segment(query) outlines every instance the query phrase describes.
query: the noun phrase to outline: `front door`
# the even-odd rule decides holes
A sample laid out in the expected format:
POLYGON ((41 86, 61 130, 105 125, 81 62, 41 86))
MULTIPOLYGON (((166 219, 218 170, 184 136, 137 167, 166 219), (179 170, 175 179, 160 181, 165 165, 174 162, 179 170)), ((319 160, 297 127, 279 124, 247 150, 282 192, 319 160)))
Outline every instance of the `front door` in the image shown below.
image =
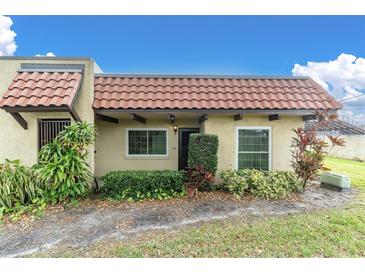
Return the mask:
POLYGON ((200 129, 198 128, 179 128, 179 160, 178 164, 179 170, 183 169, 187 167, 188 153, 189 141, 189 137, 191 133, 199 133, 200 129))

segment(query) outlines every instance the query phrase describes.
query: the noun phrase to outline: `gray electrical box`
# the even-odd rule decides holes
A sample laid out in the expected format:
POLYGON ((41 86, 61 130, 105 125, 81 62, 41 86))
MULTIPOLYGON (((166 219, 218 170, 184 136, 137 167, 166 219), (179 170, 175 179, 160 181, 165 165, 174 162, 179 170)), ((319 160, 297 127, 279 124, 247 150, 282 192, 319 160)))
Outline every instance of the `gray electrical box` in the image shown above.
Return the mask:
POLYGON ((348 190, 351 188, 351 184, 350 179, 348 176, 340 174, 332 173, 322 173, 320 176, 321 186, 324 187, 329 188, 333 188, 339 190, 348 190))

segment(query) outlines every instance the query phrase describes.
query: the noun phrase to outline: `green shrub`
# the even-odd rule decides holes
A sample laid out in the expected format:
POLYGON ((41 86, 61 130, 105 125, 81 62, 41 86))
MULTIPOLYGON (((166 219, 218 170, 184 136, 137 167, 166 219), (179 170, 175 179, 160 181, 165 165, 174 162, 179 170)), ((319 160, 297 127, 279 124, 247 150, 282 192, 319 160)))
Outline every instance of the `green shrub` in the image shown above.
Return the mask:
POLYGON ((150 171, 146 170, 133 170, 129 171, 113 171, 108 173, 101 178, 104 183, 100 190, 101 197, 122 200, 137 201, 147 199, 159 199, 159 200, 182 196, 185 192, 183 184, 184 180, 184 175, 182 171, 159 170, 150 171))
POLYGON ((94 142, 95 132, 93 125, 85 123, 77 123, 68 127, 57 136, 54 141, 42 147, 38 157, 38 163, 31 168, 28 168, 20 164, 19 160, 12 161, 6 160, 5 164, 0 164, 0 217, 5 213, 11 213, 10 219, 14 220, 18 219, 23 213, 30 213, 33 215, 37 215, 41 214, 46 206, 47 202, 51 202, 55 203, 60 201, 71 200, 73 201, 87 192, 89 188, 88 184, 92 177, 89 167, 86 162, 88 154, 87 147, 94 142))
POLYGON ((255 177, 251 181, 251 193, 255 196, 260 197, 266 199, 278 199, 286 197, 290 193, 299 191, 301 189, 302 183, 297 177, 294 173, 288 172, 262 172, 256 171, 256 174, 252 175, 255 177))
POLYGON ((202 166, 208 171, 215 175, 217 169, 217 165, 218 157, 217 159, 218 143, 218 139, 217 135, 203 134, 191 134, 190 136, 188 154, 188 166, 191 167, 198 166, 202 166))
POLYGON ((240 197, 244 196, 244 193, 248 190, 249 186, 248 180, 243 176, 241 175, 236 171, 232 169, 227 169, 229 170, 222 171, 220 175, 220 176, 223 181, 225 186, 228 191, 236 196, 240 197))
POLYGON ((203 166, 199 165, 191 167, 187 167, 185 171, 184 170, 185 178, 185 186, 186 186, 189 198, 193 198, 197 192, 199 188, 201 188, 206 183, 210 185, 214 182, 214 177, 212 173, 212 172, 206 170, 203 166))
POLYGON ((38 162, 33 168, 36 179, 40 181, 45 191, 46 197, 53 203, 63 201, 74 200, 86 194, 89 189, 89 183, 92 179, 92 175, 89 167, 86 161, 88 154, 87 147, 94 142, 95 136, 95 130, 93 125, 83 122, 74 124, 65 128, 52 142, 42 147, 39 153, 38 162))
POLYGON ((32 173, 30 169, 20 164, 20 160, 15 160, 11 161, 6 159, 4 164, 0 164, 0 207, 3 211, 5 210, 10 211, 15 208, 24 205, 35 203, 41 195, 41 190, 33 178, 32 173))
POLYGON ((237 171, 227 170, 222 172, 221 177, 228 191, 233 194, 242 197, 245 193, 249 191, 255 196, 266 199, 280 199, 285 197, 291 193, 302 191, 303 184, 299 178, 292 172, 287 172, 277 171, 273 172, 267 171, 261 171, 253 169, 245 169, 237 171))

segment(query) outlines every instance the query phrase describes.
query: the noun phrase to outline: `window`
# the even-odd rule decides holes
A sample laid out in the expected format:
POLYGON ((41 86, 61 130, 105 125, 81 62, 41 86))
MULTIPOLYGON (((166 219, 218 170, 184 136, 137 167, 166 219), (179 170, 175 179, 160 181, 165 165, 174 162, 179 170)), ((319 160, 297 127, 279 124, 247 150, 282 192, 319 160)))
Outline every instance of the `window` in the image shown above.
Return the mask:
POLYGON ((237 153, 238 151, 237 160, 237 169, 248 169, 269 170, 271 167, 271 127, 237 127, 237 147, 238 145, 237 153))
POLYGON ((71 123, 70 119, 42 119, 38 121, 38 139, 39 149, 40 149, 45 145, 53 141, 54 139, 58 134, 60 132, 67 126, 69 126, 71 123))
POLYGON ((127 156, 167 156, 167 129, 127 129, 127 156))

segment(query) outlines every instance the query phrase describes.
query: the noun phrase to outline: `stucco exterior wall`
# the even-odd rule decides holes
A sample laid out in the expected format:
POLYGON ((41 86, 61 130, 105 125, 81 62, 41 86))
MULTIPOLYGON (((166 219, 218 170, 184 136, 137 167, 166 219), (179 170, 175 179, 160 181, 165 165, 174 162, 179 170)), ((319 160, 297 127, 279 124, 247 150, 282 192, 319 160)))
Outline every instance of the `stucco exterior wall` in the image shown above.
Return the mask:
MULTIPOLYGON (((44 113, 20 113, 29 125, 27 131, 21 127, 10 114, 0 108, 0 162, 7 158, 12 159, 20 159, 22 163, 29 166, 36 163, 38 150, 37 120, 45 118, 69 118, 73 121, 69 114, 60 112, 44 113)), ((20 67, 22 63, 42 63, 81 64, 85 65, 84 77, 81 89, 79 95, 75 104, 75 108, 81 119, 90 123, 94 123, 94 113, 92 108, 94 83, 94 63, 91 59, 77 60, 62 60, 58 59, 50 60, 45 60, 40 59, 22 60, 17 59, 9 60, 0 59, 0 96, 2 96, 6 91, 17 71, 20 67)), ((90 154, 88 162, 93 172, 94 169, 94 146, 89 147, 90 154)))
POLYGON ((267 115, 257 116, 259 115, 247 115, 240 121, 234 121, 232 116, 209 115, 208 120, 204 122, 204 129, 205 133, 218 135, 219 144, 218 153, 218 171, 229 168, 236 168, 236 146, 237 148, 236 139, 237 127, 242 126, 266 126, 271 127, 272 145, 272 170, 290 170, 291 153, 290 155, 291 138, 293 135, 292 129, 303 125, 302 116, 282 116, 280 120, 273 121, 269 121, 267 115))
POLYGON ((331 150, 330 155, 333 156, 348 159, 359 159, 363 161, 365 161, 365 135, 352 135, 350 136, 342 136, 340 137, 344 138, 346 143, 344 147, 335 147, 331 150))
MULTIPOLYGON (((151 170, 158 169, 163 169, 178 170, 178 134, 174 133, 172 125, 168 121, 156 120, 149 120, 147 116, 147 123, 143 124, 129 120, 121 120, 119 124, 114 124, 102 121, 96 121, 98 136, 96 142, 95 167, 95 176, 103 176, 107 171, 118 170, 147 169, 151 170), (168 156, 164 157, 143 157, 139 158, 129 157, 126 154, 126 128, 166 128, 168 131, 168 156)), ((214 115, 209 115, 208 120, 199 126, 196 120, 179 122, 179 127, 200 127, 201 133, 217 134, 219 139, 218 160, 218 170, 222 170, 228 168, 235 168, 236 154, 236 126, 268 126, 272 128, 272 170, 290 170, 290 159, 291 161, 290 149, 292 133, 292 129, 304 125, 301 116, 283 116, 279 121, 268 121, 267 115, 259 116, 245 116, 244 120, 240 121, 234 121, 232 116, 214 115)))
MULTIPOLYGON (((168 120, 149 120, 147 115, 147 120, 146 124, 139 123, 131 120, 120 120, 120 124, 114 124, 103 121, 96 121, 96 126, 98 134, 96 142, 95 165, 95 176, 101 176, 109 171, 116 170, 154 170, 158 169, 163 170, 178 170, 178 133, 175 134, 173 127, 168 120), (126 128, 166 128, 168 133, 167 138, 167 148, 168 156, 148 157, 133 157, 126 155, 126 128)), ((189 120, 183 121, 179 120, 179 128, 186 127, 194 127, 199 128, 199 125, 196 120, 189 120)))

